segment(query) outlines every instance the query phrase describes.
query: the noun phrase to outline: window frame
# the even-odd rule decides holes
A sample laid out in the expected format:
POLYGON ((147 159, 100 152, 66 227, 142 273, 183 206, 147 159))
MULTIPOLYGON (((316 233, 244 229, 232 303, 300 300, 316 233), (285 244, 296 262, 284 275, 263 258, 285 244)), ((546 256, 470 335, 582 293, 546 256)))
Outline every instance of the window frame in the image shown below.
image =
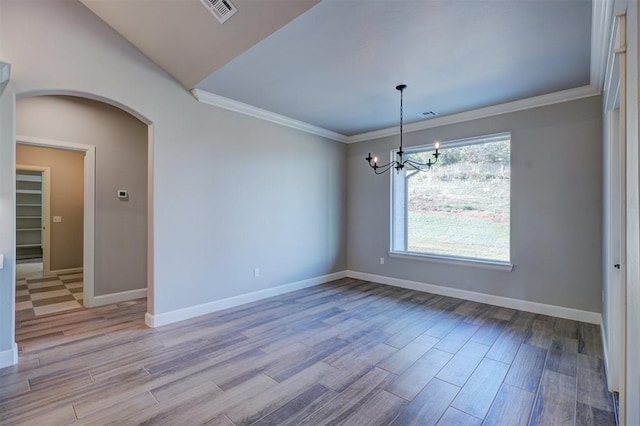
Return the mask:
MULTIPOLYGON (((407 247, 408 220, 407 215, 407 184, 396 184, 398 177, 393 169, 390 174, 390 210, 389 233, 389 248, 388 255, 393 258, 407 259, 480 268, 511 272, 513 270, 512 257, 512 236, 511 203, 512 187, 510 181, 509 190, 509 260, 505 261, 432 253, 413 252, 406 250, 399 250, 393 249, 400 243, 396 240, 404 239, 404 246, 407 247), (402 224, 404 235, 400 236, 393 230, 399 227, 398 223, 402 224), (404 188, 404 194, 397 194, 398 188, 404 188), (400 212, 395 206, 400 204, 403 205, 400 212), (400 197, 404 198, 399 202, 395 201, 400 197), (397 215, 402 215, 402 220, 398 219, 397 215)), ((501 141, 508 139, 511 146, 512 142, 512 135, 510 131, 440 142, 440 149, 444 151, 445 149, 501 141)), ((426 151, 435 149, 435 142, 426 144, 404 148, 405 153, 426 151)), ((398 149, 391 149, 389 158, 394 159, 397 154, 398 149)), ((511 160, 509 166, 511 169, 511 160)))

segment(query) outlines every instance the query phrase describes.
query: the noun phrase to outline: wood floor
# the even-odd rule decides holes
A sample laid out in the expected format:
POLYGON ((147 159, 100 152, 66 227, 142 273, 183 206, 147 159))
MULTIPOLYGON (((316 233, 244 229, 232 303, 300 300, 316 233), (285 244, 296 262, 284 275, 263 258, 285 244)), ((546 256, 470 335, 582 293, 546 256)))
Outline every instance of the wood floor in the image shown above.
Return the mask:
POLYGON ((329 424, 384 425, 434 424, 453 425, 497 424, 504 425, 615 424, 611 400, 606 387, 599 330, 597 326, 349 279, 345 279, 156 329, 148 329, 142 320, 147 307, 143 300, 21 321, 17 330, 21 363, 0 371, 0 424, 105 424, 314 425, 329 424))

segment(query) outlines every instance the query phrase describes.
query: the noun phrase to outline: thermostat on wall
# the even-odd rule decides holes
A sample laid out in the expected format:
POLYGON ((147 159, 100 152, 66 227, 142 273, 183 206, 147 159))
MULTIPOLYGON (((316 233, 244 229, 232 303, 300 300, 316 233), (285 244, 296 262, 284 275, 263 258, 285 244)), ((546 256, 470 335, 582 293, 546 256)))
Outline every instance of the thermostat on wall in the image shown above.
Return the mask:
POLYGON ((128 191, 126 190, 117 190, 117 197, 120 199, 127 199, 128 197, 128 191))

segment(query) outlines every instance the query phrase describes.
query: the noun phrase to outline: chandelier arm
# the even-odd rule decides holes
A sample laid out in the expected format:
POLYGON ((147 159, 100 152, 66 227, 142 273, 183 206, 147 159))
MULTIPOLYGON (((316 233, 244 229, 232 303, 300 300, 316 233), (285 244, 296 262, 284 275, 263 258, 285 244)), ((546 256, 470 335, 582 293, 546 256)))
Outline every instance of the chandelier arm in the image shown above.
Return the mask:
POLYGON ((378 168, 384 168, 395 165, 398 162, 396 161, 392 161, 388 163, 383 165, 377 165, 377 167, 373 167, 375 166, 371 163, 369 163, 370 167, 375 169, 378 168))
POLYGON ((413 160, 408 159, 403 162, 406 163, 407 163, 414 167, 418 166, 419 167, 421 166, 428 167, 432 166, 437 163, 437 156, 434 161, 423 163, 413 160))
POLYGON ((380 167, 380 166, 376 169, 374 169, 375 174, 381 174, 385 173, 395 166, 395 163, 398 163, 394 161, 395 162, 388 163, 387 165, 380 167))
POLYGON ((416 169, 425 168, 427 168, 434 164, 434 163, 428 164, 430 163, 424 163, 416 162, 411 160, 407 160, 403 163, 407 164, 416 169))
POLYGON ((428 165, 422 166, 418 166, 411 164, 408 163, 405 167, 408 170, 412 170, 416 172, 426 172, 430 171, 430 167, 428 165))

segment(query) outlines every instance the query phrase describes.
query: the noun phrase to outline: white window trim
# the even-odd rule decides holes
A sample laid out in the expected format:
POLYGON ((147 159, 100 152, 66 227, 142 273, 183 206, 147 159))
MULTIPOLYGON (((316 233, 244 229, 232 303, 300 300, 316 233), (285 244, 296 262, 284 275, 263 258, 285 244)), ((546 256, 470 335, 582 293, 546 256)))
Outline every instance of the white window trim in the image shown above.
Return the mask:
POLYGON ((424 253, 410 252, 388 251, 388 257, 430 262, 444 264, 450 264, 460 266, 475 267, 485 269, 495 270, 509 272, 513 271, 514 265, 509 262, 504 262, 485 259, 467 258, 432 254, 424 253))
MULTIPOLYGON (((390 249, 388 253, 389 257, 443 264, 449 264, 453 265, 509 272, 513 270, 514 266, 511 262, 487 259, 470 258, 435 254, 393 250, 395 234, 393 230, 394 224, 394 204, 396 187, 394 184, 394 178, 393 173, 390 173, 390 195, 389 203, 390 210, 389 233, 389 245, 390 249)), ((502 132, 479 137, 473 137, 440 142, 440 149, 494 142, 502 140, 507 137, 511 140, 511 132, 502 132)), ((432 144, 425 144, 413 147, 408 147, 403 150, 408 153, 425 150, 425 147, 435 146, 435 142, 432 144)), ((390 151, 390 159, 395 158, 397 148, 390 151)), ((403 226, 407 227, 406 220, 403 226)))

